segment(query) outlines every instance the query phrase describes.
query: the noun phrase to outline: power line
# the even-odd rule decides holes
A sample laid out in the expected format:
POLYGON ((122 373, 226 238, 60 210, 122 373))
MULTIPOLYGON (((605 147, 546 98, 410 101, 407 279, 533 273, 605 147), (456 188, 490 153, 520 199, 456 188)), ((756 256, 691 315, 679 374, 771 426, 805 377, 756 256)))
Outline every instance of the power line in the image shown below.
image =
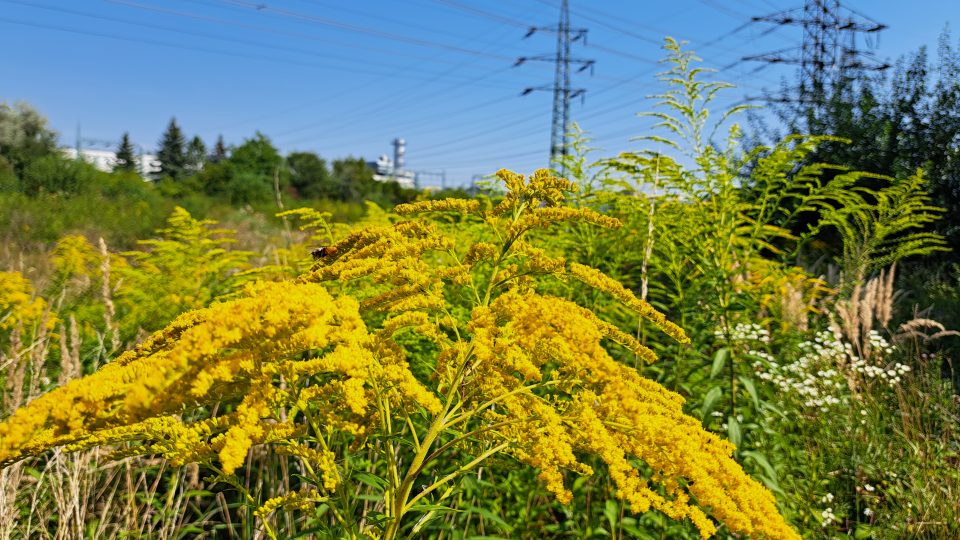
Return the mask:
MULTIPOLYGON (((446 28, 437 28, 435 25, 429 26, 412 23, 407 20, 402 20, 384 16, 384 12, 380 11, 371 13, 370 11, 349 8, 349 3, 340 1, 328 2, 323 2, 304 0, 298 0, 304 3, 338 11, 358 15, 364 18, 364 20, 376 20, 383 21, 389 27, 402 27, 406 29, 415 29, 432 36, 441 34, 457 38, 463 38, 462 34, 446 28)), ((481 43, 475 40, 471 40, 472 42, 489 45, 489 43, 481 43)), ((196 2, 208 1, 206 0, 189 0, 196 2)))
MULTIPOLYGON (((491 78, 505 71, 510 68, 502 68, 502 69, 487 73, 479 77, 475 77, 453 85, 458 86, 461 84, 476 84, 485 79, 491 78)), ((58 10, 73 14, 78 15, 103 19, 130 24, 139 24, 129 21, 112 17, 101 17, 71 10, 58 10)), ((425 82, 429 83, 440 78, 449 76, 455 69, 451 69, 438 74, 425 82)), ((174 46, 191 50, 206 50, 193 47, 187 47, 161 42, 152 42, 148 40, 146 42, 156 43, 161 45, 174 46)), ((117 39, 129 39, 119 36, 113 36, 106 34, 99 34, 87 32, 79 32, 105 37, 117 39)), ((404 70, 398 70, 387 74, 392 77, 400 76, 404 70)), ((306 128, 313 127, 316 123, 312 123, 304 128, 298 128, 292 131, 298 131, 306 128)), ((235 53, 228 53, 234 56, 247 57, 252 57, 249 55, 242 55, 235 53)), ((66 31, 72 31, 68 29, 59 27, 54 29, 66 31)), ((170 28, 152 25, 152 27, 166 29, 170 28)), ((455 67, 463 66, 466 63, 462 62, 455 67)), ((40 7, 46 9, 48 6, 30 6, 33 7, 40 7)), ((221 53, 225 51, 218 51, 212 50, 209 52, 216 52, 221 53)), ((144 40, 132 40, 130 41, 144 42, 144 40)), ((275 60, 271 56, 264 59, 275 60)), ((174 31, 180 29, 170 29, 174 31)), ((20 21, 11 21, 15 23, 20 21)), ((235 42, 239 40, 230 40, 235 42)), ((189 34, 196 34, 195 32, 189 34)))
POLYGON ((718 3, 711 0, 698 0, 703 4, 729 16, 736 19, 741 20, 749 19, 749 16, 732 9, 727 6, 718 3))
POLYGON ((271 6, 267 4, 251 2, 244 0, 221 0, 222 3, 247 8, 260 13, 272 13, 346 31, 363 34, 424 47, 446 50, 452 52, 509 61, 511 58, 482 51, 393 33, 361 26, 324 17, 271 6))
MULTIPOLYGON (((592 22, 621 34, 659 47, 663 45, 663 39, 655 39, 626 28, 620 24, 628 23, 630 27, 644 28, 661 36, 676 35, 676 33, 663 28, 642 23, 634 20, 626 21, 623 14, 612 14, 604 12, 596 8, 596 4, 592 4, 588 7, 571 8, 571 13, 578 17, 592 22)), ((710 46, 729 52, 738 53, 740 52, 725 46, 715 46, 721 39, 721 35, 708 42, 710 46)), ((558 3, 548 0, 535 0, 542 4, 557 7, 558 3)), ((689 41, 694 42, 698 41, 688 36, 676 36, 689 41)), ((745 15, 742 19, 749 19, 745 15)))
MULTIPOLYGON (((403 100, 405 94, 393 94, 397 99, 389 100, 385 102, 377 102, 373 107, 356 111, 352 118, 362 118, 367 115, 389 110, 394 112, 409 104, 414 103, 413 99, 403 100)), ((420 100, 437 95, 453 95, 447 90, 473 84, 489 78, 497 76, 510 68, 501 68, 447 87, 439 88, 425 96, 419 96, 420 100)), ((441 79, 463 67, 471 64, 479 60, 475 58, 459 62, 449 69, 439 73, 408 90, 417 90, 436 81, 441 79)), ((284 132, 280 136, 320 126, 322 123, 312 122, 310 123, 284 132)), ((312 102, 287 109, 278 114, 283 114, 302 109, 315 103, 312 102)), ((511 45, 504 46, 501 39, 497 39, 495 44, 484 49, 488 50, 496 46, 498 51, 511 45)), ((402 73, 408 67, 400 67, 393 73, 402 73)), ((296 143, 314 138, 300 138, 296 143)), ((504 31, 504 37, 513 31, 504 31)), ((357 90, 365 87, 367 85, 361 85, 357 90)), ((406 95, 411 95, 408 91, 406 95)))
POLYGON ((493 13, 453 0, 432 0, 435 2, 463 11, 477 15, 505 24, 526 28, 529 26, 527 23, 506 17, 493 13))
MULTIPOLYGON (((123 41, 135 43, 161 46, 197 52, 202 52, 236 57, 245 59, 260 60, 271 62, 279 62, 304 66, 319 67, 331 67, 326 65, 252 54, 247 54, 195 46, 188 46, 176 43, 172 43, 145 38, 132 38, 127 36, 82 30, 49 24, 43 24, 4 17, 0 17, 0 22, 48 30, 52 30, 75 34, 123 41)), ((354 70, 356 72, 368 74, 371 72, 366 72, 354 70)))
POLYGON ((825 90, 838 86, 843 88, 858 73, 865 71, 882 71, 890 68, 889 64, 876 61, 870 53, 859 49, 856 40, 858 34, 875 35, 888 27, 849 9, 842 9, 840 0, 805 0, 802 8, 795 8, 752 18, 756 22, 771 23, 780 26, 799 26, 803 32, 802 44, 770 52, 742 57, 747 61, 798 65, 800 69, 800 81, 793 98, 785 95, 778 99, 766 97, 767 101, 810 103, 822 103, 825 98, 825 90))
MULTIPOLYGON (((128 0, 105 0, 107 2, 136 9, 213 23, 218 25, 239 27, 258 32, 269 33, 290 37, 332 44, 343 47, 347 45, 341 42, 324 38, 316 34, 297 32, 293 32, 235 21, 199 14, 163 8, 139 3, 128 0)), ((379 48, 361 44, 350 44, 348 48, 395 55, 403 55, 423 61, 443 63, 454 63, 454 61, 445 60, 436 56, 429 56, 415 55, 403 50, 379 48)), ((328 52, 323 56, 330 56, 328 52)))
MULTIPOLYGON (((386 110, 396 110, 414 100, 408 100, 404 102, 400 100, 394 100, 375 104, 374 107, 361 110, 352 116, 352 118, 360 118, 386 110)), ((485 74, 462 83, 458 82, 448 88, 446 87, 437 89, 426 96, 420 96, 419 99, 426 99, 435 95, 449 95, 449 88, 457 88, 465 84, 473 84, 488 78, 494 77, 510 69, 511 68, 502 68, 485 74)), ((311 128, 319 124, 315 122, 310 122, 312 123, 284 132, 281 136, 311 128)), ((435 77, 425 82, 430 83, 440 79, 447 73, 454 71, 456 67, 444 73, 439 74, 435 77)), ((350 123, 349 119, 339 127, 346 127, 350 123)), ((309 139, 301 139, 294 142, 301 142, 309 139)))
MULTIPOLYGON (((314 62, 306 62, 288 58, 254 55, 172 43, 144 38, 137 38, 70 28, 61 26, 28 22, 4 18, 7 22, 74 33, 149 44, 160 45, 183 49, 224 54, 244 58, 257 59, 331 69, 362 74, 383 75, 382 71, 363 70, 352 66, 358 62, 350 60, 350 65, 346 66, 314 62)), ((33 8, 130 25, 177 33, 231 43, 314 56, 329 58, 329 55, 323 54, 308 50, 267 44, 259 42, 225 37, 202 32, 190 31, 179 28, 135 21, 104 15, 98 15, 70 9, 32 3, 21 0, 0 0, 2 2, 23 5, 33 8)), ((372 62, 363 62, 367 65, 389 67, 391 65, 372 62)), ((415 72, 431 75, 435 72, 419 70, 415 72)), ((492 87, 505 87, 505 85, 488 85, 492 87)))
MULTIPOLYGON (((662 41, 645 36, 623 28, 618 26, 615 26, 593 16, 583 13, 578 10, 574 10, 574 13, 579 17, 614 31, 657 46, 662 45, 662 41)), ((536 0, 541 3, 553 7, 558 7, 556 3, 545 0, 536 0)))
MULTIPOLYGON (((543 118, 542 112, 527 116, 507 122, 500 121, 496 126, 491 129, 471 132, 470 134, 434 145, 417 149, 421 152, 425 149, 430 151, 458 144, 491 134, 511 129, 543 118)), ((419 158, 432 157, 442 154, 449 153, 449 151, 429 153, 424 155, 413 152, 409 154, 415 156, 419 158)), ((476 147, 471 145, 471 149, 476 147)))

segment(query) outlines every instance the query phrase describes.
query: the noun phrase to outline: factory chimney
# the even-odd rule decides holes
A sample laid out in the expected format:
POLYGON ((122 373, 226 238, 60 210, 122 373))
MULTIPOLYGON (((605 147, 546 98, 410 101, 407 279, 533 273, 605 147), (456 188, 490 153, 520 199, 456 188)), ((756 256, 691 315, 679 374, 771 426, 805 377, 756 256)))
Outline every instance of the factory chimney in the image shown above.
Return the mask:
POLYGON ((399 171, 404 169, 405 163, 405 140, 401 138, 397 138, 393 140, 394 150, 394 170, 399 171))

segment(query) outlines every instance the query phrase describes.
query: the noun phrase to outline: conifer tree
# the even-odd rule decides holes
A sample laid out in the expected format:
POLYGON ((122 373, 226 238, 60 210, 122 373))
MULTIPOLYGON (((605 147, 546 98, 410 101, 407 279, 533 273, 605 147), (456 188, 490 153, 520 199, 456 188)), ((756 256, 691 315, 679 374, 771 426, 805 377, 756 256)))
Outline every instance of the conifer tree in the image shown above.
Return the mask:
POLYGON ((195 136, 190 143, 186 153, 186 163, 187 171, 192 174, 201 171, 207 159, 206 152, 206 147, 202 140, 199 136, 195 136))
POLYGON ((186 148, 186 142, 182 131, 176 122, 175 118, 172 117, 167 129, 164 133, 159 144, 160 147, 157 156, 160 165, 160 169, 158 173, 158 178, 163 178, 168 177, 172 179, 180 179, 184 174, 187 161, 185 146, 186 148))
POLYGON ((113 167, 113 171, 134 172, 138 172, 137 161, 134 149, 127 132, 125 132, 116 152, 116 161, 113 167))
POLYGON ((227 153, 228 151, 223 139, 223 135, 218 135, 217 141, 216 141, 210 161, 215 163, 223 160, 227 158, 227 153))

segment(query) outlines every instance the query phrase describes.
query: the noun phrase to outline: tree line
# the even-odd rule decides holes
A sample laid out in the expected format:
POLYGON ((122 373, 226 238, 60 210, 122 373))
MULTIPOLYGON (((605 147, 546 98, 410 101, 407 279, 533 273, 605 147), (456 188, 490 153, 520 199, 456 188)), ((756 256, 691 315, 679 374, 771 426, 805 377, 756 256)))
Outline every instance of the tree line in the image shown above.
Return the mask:
POLYGON ((940 36, 934 60, 925 46, 899 58, 890 72, 877 74, 863 71, 852 76, 839 78, 829 85, 812 85, 807 95, 800 95, 798 87, 783 92, 773 109, 779 125, 772 129, 755 115, 754 131, 760 140, 775 140, 783 132, 834 136, 843 140, 825 143, 809 158, 810 162, 835 164, 851 170, 860 170, 891 177, 906 177, 922 169, 933 203, 945 210, 935 225, 936 231, 945 236, 953 250, 951 257, 957 259, 960 254, 960 46, 951 43, 950 31, 944 30, 940 36))
MULTIPOLYGON (((220 135, 210 151, 199 135, 189 139, 173 117, 160 139, 156 156, 159 167, 156 172, 143 171, 129 133, 124 133, 116 150, 112 175, 123 177, 148 176, 163 194, 176 197, 197 193, 225 199, 234 204, 250 204, 272 200, 278 192, 294 198, 351 201, 373 200, 379 203, 394 204, 412 200, 416 193, 395 183, 374 180, 372 171, 364 159, 355 157, 340 158, 329 162, 313 152, 298 151, 283 156, 267 136, 259 131, 238 145, 228 146, 220 135)), ((57 134, 49 128, 43 115, 26 103, 8 105, 0 102, 0 187, 22 192, 34 196, 44 193, 72 194, 95 188, 97 183, 105 181, 104 173, 79 159, 70 159, 58 150, 57 134)))

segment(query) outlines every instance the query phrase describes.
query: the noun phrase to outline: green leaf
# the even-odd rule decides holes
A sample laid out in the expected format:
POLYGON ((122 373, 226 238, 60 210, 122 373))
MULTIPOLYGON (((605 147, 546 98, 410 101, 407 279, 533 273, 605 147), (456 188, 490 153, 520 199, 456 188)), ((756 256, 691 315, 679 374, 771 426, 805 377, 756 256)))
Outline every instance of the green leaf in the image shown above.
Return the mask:
POLYGON ((357 471, 352 474, 352 477, 361 483, 373 488, 380 489, 387 485, 387 481, 380 477, 366 471, 357 471))
POLYGON ((499 516, 487 509, 473 506, 469 506, 467 510, 468 511, 476 513, 482 516, 486 519, 496 524, 504 531, 508 533, 512 532, 512 527, 499 516))
POLYGON ((752 379, 745 376, 739 376, 738 379, 751 397, 755 407, 758 411, 760 408, 760 402, 758 393, 755 384, 752 379))
POLYGON ((716 378, 722 371, 730 356, 730 352, 728 348, 721 348, 715 353, 710 374, 710 378, 716 378))
POLYGON ((610 525, 611 529, 615 529, 616 523, 618 522, 619 514, 619 506, 617 502, 609 499, 605 501, 604 514, 607 520, 610 525))
MULTIPOLYGON (((417 504, 411 507, 410 506, 410 511, 423 512, 435 512, 439 513, 456 512, 461 512, 464 510, 452 508, 448 506, 433 504, 417 504)), ((382 496, 378 499, 382 501, 382 496)))
POLYGON ((735 446, 740 447, 742 440, 742 435, 740 425, 738 421, 735 416, 728 416, 728 435, 729 439, 735 446))
POLYGON ((701 417, 704 422, 713 410, 716 403, 722 395, 722 388, 719 386, 715 386, 709 390, 705 396, 701 409, 701 417))
POLYGON ((765 472, 771 479, 777 479, 777 475, 774 468, 763 454, 756 451, 746 450, 740 453, 746 458, 746 456, 754 460, 765 472))

